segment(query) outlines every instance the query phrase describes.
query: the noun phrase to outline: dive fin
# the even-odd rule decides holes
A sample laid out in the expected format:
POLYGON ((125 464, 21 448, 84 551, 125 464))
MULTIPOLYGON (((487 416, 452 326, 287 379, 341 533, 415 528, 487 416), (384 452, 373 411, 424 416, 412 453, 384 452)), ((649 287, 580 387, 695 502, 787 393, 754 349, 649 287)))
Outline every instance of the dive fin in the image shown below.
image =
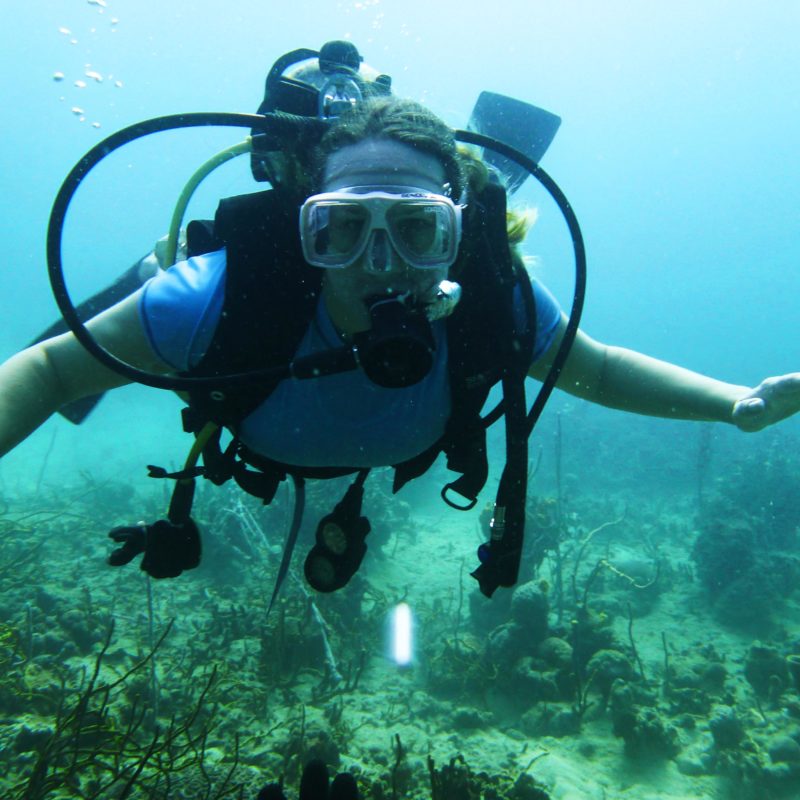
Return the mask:
MULTIPOLYGON (((560 117, 526 102, 489 91, 482 91, 475 105, 467 127, 472 131, 494 138, 522 152, 538 164, 550 145, 561 123, 560 117)), ((500 173, 507 191, 514 194, 529 176, 528 171, 507 158, 485 148, 482 159, 500 173)))
MULTIPOLYGON (((138 261, 121 275, 111 284, 75 308, 82 321, 89 319, 123 299, 141 287, 158 269, 158 262, 154 254, 151 253, 138 261)), ((59 409, 61 415, 74 424, 80 425, 104 395, 100 394, 88 396, 69 403, 59 409)), ((29 346, 67 331, 68 327, 62 319, 52 324, 26 346, 29 346)))

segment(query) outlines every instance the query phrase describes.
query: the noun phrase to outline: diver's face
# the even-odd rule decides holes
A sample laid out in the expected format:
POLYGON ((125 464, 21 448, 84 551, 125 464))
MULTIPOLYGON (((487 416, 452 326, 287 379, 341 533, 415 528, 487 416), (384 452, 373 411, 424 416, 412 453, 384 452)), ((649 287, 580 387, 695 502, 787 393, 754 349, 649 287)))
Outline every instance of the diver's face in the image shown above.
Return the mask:
MULTIPOLYGON (((410 293, 425 295, 447 277, 448 266, 420 269, 405 262, 383 231, 376 231, 369 244, 358 259, 344 268, 326 269, 322 290, 334 323, 346 334, 368 329, 370 322, 365 300, 376 296, 410 293)), ((354 187, 379 187, 381 192, 406 191, 408 187, 441 195, 445 181, 444 167, 439 160, 404 143, 383 139, 370 139, 341 149, 330 156, 325 167, 322 192, 335 192, 354 187)), ((331 237, 347 235, 347 230, 331 233, 331 237)))

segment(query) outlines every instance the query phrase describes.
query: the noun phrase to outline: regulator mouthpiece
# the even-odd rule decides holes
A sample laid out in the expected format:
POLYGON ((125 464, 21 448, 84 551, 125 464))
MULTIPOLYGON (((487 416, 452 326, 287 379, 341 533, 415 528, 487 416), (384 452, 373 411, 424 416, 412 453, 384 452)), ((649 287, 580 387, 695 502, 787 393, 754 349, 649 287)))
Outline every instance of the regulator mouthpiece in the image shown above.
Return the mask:
POLYGON ((416 384, 426 376, 432 368, 435 343, 425 308, 418 303, 408 294, 374 297, 367 300, 372 325, 370 329, 355 336, 354 341, 357 360, 369 379, 378 385, 388 388, 402 388, 416 384))

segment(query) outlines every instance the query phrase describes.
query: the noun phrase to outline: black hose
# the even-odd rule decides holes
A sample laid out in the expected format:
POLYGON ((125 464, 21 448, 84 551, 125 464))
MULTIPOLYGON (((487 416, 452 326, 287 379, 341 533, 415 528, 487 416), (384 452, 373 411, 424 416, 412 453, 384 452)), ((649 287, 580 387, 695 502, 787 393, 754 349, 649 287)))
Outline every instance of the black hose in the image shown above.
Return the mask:
MULTIPOLYGON (((292 374, 292 366, 207 377, 183 377, 167 376, 140 370, 118 358, 101 346, 87 330, 69 295, 64 277, 61 249, 64 223, 70 202, 81 183, 92 169, 108 155, 128 143, 151 134, 180 128, 213 126, 242 127, 260 131, 277 142, 293 136, 319 136, 325 130, 326 122, 313 118, 277 113, 258 115, 221 112, 203 112, 158 117, 125 128, 104 139, 85 154, 69 173, 58 192, 51 212, 47 235, 48 274, 54 296, 66 324, 85 348, 104 365, 129 379, 152 387, 173 390, 193 390, 247 385, 257 381, 288 377, 292 374)), ((535 162, 519 151, 491 137, 471 131, 458 130, 454 132, 459 141, 490 149, 516 162, 525 169, 547 190, 558 206, 568 226, 574 249, 576 276, 574 295, 569 322, 557 354, 528 415, 528 430, 533 429, 553 389, 577 332, 584 301, 586 281, 586 257, 580 226, 569 202, 554 180, 535 162)))
MULTIPOLYGON (((491 140, 487 143, 489 137, 470 131, 457 130, 456 135, 457 140, 470 144, 486 147, 514 161, 527 170, 543 187, 552 197, 564 217, 572 241, 575 259, 575 285, 569 319, 563 338, 552 364, 527 417, 528 435, 536 424, 554 388, 571 348, 578 330, 584 303, 586 287, 586 258, 584 242, 578 221, 570 203, 557 184, 541 166, 524 154, 498 140, 491 140)), ((495 419, 501 414, 492 412, 495 419)))
POLYGON ((167 376, 140 370, 118 358, 101 346, 87 330, 71 299, 65 282, 61 250, 64 223, 71 200, 81 183, 92 169, 111 153, 125 145, 150 134, 183 128, 213 126, 238 127, 262 130, 269 136, 280 137, 323 130, 324 123, 316 119, 279 113, 264 115, 210 112, 173 115, 155 118, 124 128, 101 141, 83 156, 66 177, 57 194, 51 211, 47 235, 47 252, 48 272, 53 294, 66 324, 82 345, 104 365, 132 381, 157 388, 173 390, 188 390, 246 385, 261 380, 288 377, 290 366, 227 375, 196 378, 167 376))

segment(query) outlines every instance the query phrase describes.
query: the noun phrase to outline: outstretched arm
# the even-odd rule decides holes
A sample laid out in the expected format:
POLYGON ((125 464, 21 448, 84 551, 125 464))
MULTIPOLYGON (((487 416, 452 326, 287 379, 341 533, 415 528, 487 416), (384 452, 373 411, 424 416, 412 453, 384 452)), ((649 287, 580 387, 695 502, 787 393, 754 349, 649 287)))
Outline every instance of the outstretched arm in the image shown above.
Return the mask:
MULTIPOLYGON (((0 455, 5 454, 25 438, 62 405, 73 400, 123 385, 129 381, 101 364, 83 348, 70 332, 38 343, 16 354, 0 366, 0 455)), ((100 344, 126 362, 146 370, 164 372, 167 368, 154 354, 148 343, 139 320, 137 305, 139 293, 137 292, 89 321, 87 326, 100 344)))
MULTIPOLYGON (((756 431, 790 416, 800 410, 800 372, 766 379, 755 388, 726 383, 628 349, 601 344, 580 330, 557 383, 558 387, 574 395, 602 405, 634 413, 669 418, 729 422, 746 431, 756 431)), ((562 318, 554 342, 544 356, 528 371, 531 378, 544 379, 566 329, 566 318, 562 318)))

